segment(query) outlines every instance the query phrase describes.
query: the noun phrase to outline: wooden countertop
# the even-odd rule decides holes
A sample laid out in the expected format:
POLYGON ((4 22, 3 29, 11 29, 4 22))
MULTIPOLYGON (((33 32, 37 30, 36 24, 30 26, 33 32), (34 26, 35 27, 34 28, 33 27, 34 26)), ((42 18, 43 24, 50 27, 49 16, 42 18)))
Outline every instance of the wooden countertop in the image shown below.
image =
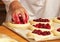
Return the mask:
MULTIPOLYGON (((28 42, 28 41, 19 35, 18 35, 12 31, 8 29, 6 29, 8 28, 4 26, 0 26, 0 33, 3 33, 19 41, 20 42, 28 42)), ((52 40, 50 41, 42 41, 45 42, 60 42, 60 40, 52 40)))
POLYGON ((20 42, 29 42, 23 38, 12 31, 8 29, 4 26, 0 26, 0 33, 3 33, 11 37, 12 38, 13 38, 19 41, 20 42))

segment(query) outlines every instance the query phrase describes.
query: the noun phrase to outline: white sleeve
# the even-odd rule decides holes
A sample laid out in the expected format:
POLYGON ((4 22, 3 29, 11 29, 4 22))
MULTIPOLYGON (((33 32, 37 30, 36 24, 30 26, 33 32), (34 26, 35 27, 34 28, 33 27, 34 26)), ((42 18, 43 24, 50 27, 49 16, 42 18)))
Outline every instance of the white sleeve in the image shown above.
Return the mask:
POLYGON ((57 16, 58 14, 59 8, 60 6, 59 5, 60 1, 59 3, 60 0, 47 0, 47 1, 44 14, 44 19, 45 17, 48 18, 46 17, 50 18, 51 17, 52 18, 57 16))
POLYGON ((1 0, 4 2, 6 9, 7 13, 8 12, 10 3, 15 0, 1 0))
POLYGON ((15 0, 13 0, 1 0, 6 4, 4 5, 8 5, 13 1, 15 0))
POLYGON ((9 11, 9 7, 10 3, 14 1, 15 0, 1 0, 4 2, 6 9, 7 14, 6 17, 6 21, 11 21, 11 15, 9 11))
MULTIPOLYGON (((14 1, 15 0, 2 0, 4 3, 6 7, 6 11, 8 12, 10 3, 14 1)), ((20 0, 18 0, 18 1, 19 1, 20 0)))
MULTIPOLYGON (((60 17, 60 3, 59 4, 59 10, 58 17, 60 17)), ((60 2, 60 0, 58 1, 60 2)))

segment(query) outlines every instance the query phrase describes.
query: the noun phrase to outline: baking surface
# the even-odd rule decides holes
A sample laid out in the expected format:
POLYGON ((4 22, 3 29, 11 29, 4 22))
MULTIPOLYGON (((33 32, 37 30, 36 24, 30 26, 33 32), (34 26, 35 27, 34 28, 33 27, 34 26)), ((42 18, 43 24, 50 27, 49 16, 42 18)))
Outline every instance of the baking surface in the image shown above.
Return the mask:
MULTIPOLYGON (((19 41, 20 42, 29 42, 26 40, 22 37, 18 35, 12 31, 8 29, 6 28, 8 27, 0 26, 0 33, 2 33, 6 34, 11 37, 19 41)), ((45 41, 41 41, 44 42, 60 42, 60 38, 59 40, 55 40, 45 41)))
POLYGON ((10 30, 3 26, 0 26, 0 33, 2 33, 6 34, 12 38, 18 40, 20 42, 28 42, 28 41, 19 36, 15 33, 14 33, 10 30))

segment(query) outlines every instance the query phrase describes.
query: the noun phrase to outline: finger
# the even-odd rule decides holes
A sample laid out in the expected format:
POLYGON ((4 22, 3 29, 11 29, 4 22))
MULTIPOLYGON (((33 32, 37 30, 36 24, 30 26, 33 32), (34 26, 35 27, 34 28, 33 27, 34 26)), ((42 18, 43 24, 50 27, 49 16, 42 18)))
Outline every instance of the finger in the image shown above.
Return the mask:
POLYGON ((24 16, 25 18, 23 10, 20 9, 16 11, 16 14, 18 14, 18 17, 22 25, 23 24, 25 23, 24 19, 25 21, 24 16))
POLYGON ((14 23, 19 24, 21 23, 19 19, 18 14, 13 14, 12 18, 13 18, 14 23))
POLYGON ((19 13, 18 16, 21 23, 22 24, 24 24, 23 19, 21 13, 19 13))
POLYGON ((26 17, 26 22, 28 22, 29 16, 27 12, 27 11, 24 12, 26 17))
POLYGON ((25 14, 27 18, 28 21, 29 17, 29 16, 27 12, 25 10, 25 14))
POLYGON ((26 22, 26 19, 25 14, 22 14, 22 18, 25 25, 26 22))
POLYGON ((27 24, 29 17, 25 12, 25 16, 26 18, 25 19, 27 24))
POLYGON ((28 13, 27 15, 26 9, 22 15, 24 23, 27 23, 29 18, 28 13))
POLYGON ((22 7, 20 10, 22 17, 22 19, 25 25, 26 21, 25 19, 26 19, 24 11, 25 11, 22 7))

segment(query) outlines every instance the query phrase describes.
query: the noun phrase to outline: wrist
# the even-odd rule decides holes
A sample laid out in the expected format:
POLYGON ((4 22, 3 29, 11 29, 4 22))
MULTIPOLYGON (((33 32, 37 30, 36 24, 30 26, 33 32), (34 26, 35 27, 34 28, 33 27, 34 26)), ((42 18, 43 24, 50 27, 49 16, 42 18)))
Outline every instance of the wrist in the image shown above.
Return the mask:
POLYGON ((23 8, 19 1, 14 1, 10 3, 9 10, 12 11, 16 10, 20 8, 23 8))

